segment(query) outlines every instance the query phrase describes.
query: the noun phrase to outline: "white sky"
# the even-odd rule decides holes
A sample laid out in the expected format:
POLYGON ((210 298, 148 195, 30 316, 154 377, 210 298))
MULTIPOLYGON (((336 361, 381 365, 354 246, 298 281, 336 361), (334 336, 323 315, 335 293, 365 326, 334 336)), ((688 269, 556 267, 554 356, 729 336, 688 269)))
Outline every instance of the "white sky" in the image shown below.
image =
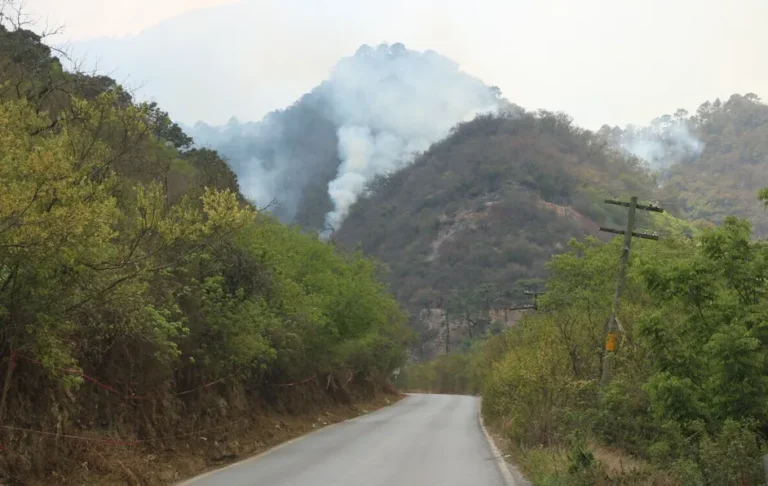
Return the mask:
POLYGON ((236 2, 236 0, 25 0, 26 8, 32 12, 37 19, 48 20, 50 25, 65 26, 67 35, 73 40, 79 40, 103 36, 114 37, 137 33, 162 21, 191 10, 236 2))
POLYGON ((604 124, 646 123, 656 116, 682 107, 693 110, 703 101, 749 91, 768 98, 768 0, 386 0, 26 0, 27 8, 52 25, 64 24, 75 56, 87 60, 131 87, 139 87, 139 96, 156 100, 178 120, 189 123, 199 120, 223 124, 232 114, 243 120, 259 120, 266 112, 286 106, 320 82, 340 57, 352 54, 362 43, 403 42, 409 49, 433 49, 458 62, 464 71, 500 87, 507 98, 529 109, 542 108, 566 111, 590 129, 604 124))

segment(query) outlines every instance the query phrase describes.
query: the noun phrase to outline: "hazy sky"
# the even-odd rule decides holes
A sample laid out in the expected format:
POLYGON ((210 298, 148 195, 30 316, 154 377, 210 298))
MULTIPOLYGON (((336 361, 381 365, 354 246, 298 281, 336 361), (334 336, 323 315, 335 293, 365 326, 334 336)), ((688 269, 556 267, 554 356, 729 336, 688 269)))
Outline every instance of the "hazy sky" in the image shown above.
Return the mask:
POLYGON ((77 0, 25 0, 26 7, 33 12, 36 19, 47 20, 51 26, 65 26, 67 37, 73 40, 80 40, 103 36, 114 37, 135 34, 164 20, 191 10, 235 2, 235 0, 77 0))
POLYGON ((320 82, 339 58, 353 53, 362 43, 401 42, 413 50, 433 49, 458 62, 465 71, 499 87, 510 100, 525 107, 567 111, 582 125, 595 129, 603 124, 647 123, 654 117, 681 107, 694 109, 705 100, 751 91, 768 98, 768 28, 768 0, 460 0, 74 0, 27 0, 27 7, 53 24, 64 24, 73 53, 130 86, 139 88, 139 97, 157 100, 176 119, 189 123, 199 120, 223 124, 232 114, 243 120, 258 119, 270 110, 286 106, 320 82))

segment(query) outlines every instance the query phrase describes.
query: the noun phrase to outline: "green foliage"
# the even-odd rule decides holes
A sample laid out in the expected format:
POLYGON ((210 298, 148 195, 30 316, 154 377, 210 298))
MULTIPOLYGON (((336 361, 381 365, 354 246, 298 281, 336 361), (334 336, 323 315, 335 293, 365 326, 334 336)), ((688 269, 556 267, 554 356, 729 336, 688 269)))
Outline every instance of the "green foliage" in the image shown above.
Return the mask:
POLYGON ((726 220, 722 228, 706 232, 700 239, 698 251, 661 267, 657 262, 644 264, 642 271, 651 295, 657 303, 657 308, 645 318, 640 332, 653 349, 658 366, 648 385, 652 409, 660 418, 680 421, 701 419, 708 423, 719 422, 724 418, 768 420, 768 378, 763 374, 768 363, 765 351, 767 334, 764 329, 767 306, 765 278, 768 273, 768 246, 750 241, 751 228, 746 222, 730 218, 726 220))
POLYGON ((456 363, 449 376, 470 376, 473 386, 456 386, 451 392, 483 391, 483 414, 507 433, 525 470, 537 484, 657 484, 694 485, 761 484, 761 457, 766 439, 768 388, 766 380, 768 337, 768 244, 751 239, 752 229, 746 221, 728 217, 720 227, 701 230, 693 240, 682 236, 665 238, 657 242, 635 241, 619 318, 622 330, 612 383, 599 390, 605 323, 610 312, 621 239, 605 243, 590 238, 570 243, 569 251, 551 258, 546 294, 539 299, 539 311, 500 334, 476 342, 469 353, 443 356, 437 361, 409 368, 420 388, 433 392, 442 379, 442 363, 456 363), (621 449, 633 467, 617 468, 606 461, 602 446, 621 449))
POLYGON ((758 425, 750 421, 740 422, 728 418, 723 424, 722 428, 716 437, 705 433, 700 444, 700 460, 703 476, 711 484, 725 485, 760 484, 764 481, 764 473, 760 463, 756 458, 760 457, 759 438, 755 431, 758 425))
POLYGON ((5 379, 0 397, 0 419, 35 421, 64 427, 117 420, 140 433, 177 420, 178 392, 198 389, 211 381, 275 398, 274 383, 293 382, 316 376, 342 387, 333 376, 348 371, 355 380, 384 380, 404 362, 411 333, 405 325, 405 315, 380 280, 380 266, 357 253, 347 253, 255 210, 241 196, 234 174, 214 151, 188 149, 192 141, 154 104, 136 104, 112 79, 65 72, 33 33, 0 27, 0 208, 0 353, 5 379), (121 391, 146 390, 147 408, 130 405, 116 413, 113 395, 96 393, 79 375, 81 371, 121 391), (43 366, 7 358, 11 353, 35 360, 43 366), (68 403, 65 417, 51 415, 68 403))
POLYGON ((703 103, 694 115, 683 120, 689 131, 703 143, 703 150, 700 155, 672 166, 659 196, 676 215, 691 219, 706 220, 721 223, 730 215, 749 219, 754 225, 755 234, 765 237, 768 233, 768 214, 754 195, 768 184, 768 106, 753 93, 743 95, 733 94, 725 103, 718 100, 703 103))
POLYGON ((234 295, 227 292, 223 276, 205 278, 200 289, 200 316, 204 324, 205 338, 196 352, 195 362, 204 365, 213 375, 224 376, 235 376, 239 373, 257 373, 265 370, 274 358, 276 352, 264 336, 265 329, 276 324, 275 320, 265 302, 247 298, 242 288, 237 290, 234 295))
POLYGON ((568 474, 579 479, 571 483, 583 483, 585 486, 595 484, 597 474, 596 461, 594 455, 589 449, 582 433, 573 433, 569 439, 570 447, 568 454, 569 465, 568 466, 568 474))
POLYGON ((402 388, 416 392, 444 393, 449 394, 479 394, 481 381, 478 377, 479 371, 473 365, 476 351, 471 348, 465 352, 442 355, 436 359, 422 364, 411 363, 406 366, 398 378, 398 383, 402 388))
MULTIPOLYGON (((398 298, 414 317, 425 308, 443 308, 472 337, 480 337, 491 323, 485 302, 490 301, 494 309, 529 301, 521 282, 542 282, 547 274, 545 263, 552 255, 566 251, 568 240, 586 235, 599 236, 599 225, 624 225, 626 210, 604 204, 605 196, 623 197, 631 193, 651 198, 656 184, 644 165, 609 147, 599 135, 575 127, 565 115, 543 112, 509 115, 484 116, 456 127, 447 138, 435 144, 409 167, 371 182, 367 195, 359 199, 334 237, 345 248, 359 248, 390 266, 389 280, 398 298), (491 300, 476 295, 484 285, 493 288, 491 300)), ((694 225, 665 214, 652 216, 639 215, 638 227, 668 235, 696 232, 694 225)), ((430 329, 421 329, 424 340, 429 340, 430 329)))
MULTIPOLYGON (((0 196, 3 281, 2 305, 6 342, 52 366, 78 361, 77 349, 94 338, 101 343, 118 337, 150 340, 154 355, 164 361, 179 359, 178 344, 188 339, 198 341, 199 347, 186 354, 213 375, 242 377, 262 373, 276 358, 275 343, 270 342, 269 333, 284 325, 284 319, 304 319, 315 340, 303 343, 317 354, 306 357, 324 373, 349 365, 361 373, 385 373, 402 362, 404 333, 400 309, 376 280, 376 266, 359 255, 342 256, 329 246, 240 206, 233 192, 201 188, 198 203, 185 196, 169 206, 166 190, 159 183, 132 183, 101 165, 112 156, 112 147, 92 131, 88 116, 134 124, 141 131, 140 111, 114 109, 111 95, 101 95, 91 102, 72 100, 81 117, 74 121, 64 115, 62 128, 45 136, 29 135, 46 122, 27 101, 11 101, 0 104, 3 157, 0 174, 7 190, 0 196), (224 276, 216 259, 229 257, 233 251, 255 261, 249 272, 264 272, 262 286, 244 286, 253 275, 224 276), (90 311, 91 317, 115 313, 119 308, 119 322, 109 318, 83 323, 81 312, 90 311), (194 262, 209 267, 197 277, 189 273, 194 262), (72 146, 89 146, 87 153, 68 150, 72 146), (201 336, 189 336, 190 327, 201 336)), ((290 373, 310 372, 301 368, 290 373)))

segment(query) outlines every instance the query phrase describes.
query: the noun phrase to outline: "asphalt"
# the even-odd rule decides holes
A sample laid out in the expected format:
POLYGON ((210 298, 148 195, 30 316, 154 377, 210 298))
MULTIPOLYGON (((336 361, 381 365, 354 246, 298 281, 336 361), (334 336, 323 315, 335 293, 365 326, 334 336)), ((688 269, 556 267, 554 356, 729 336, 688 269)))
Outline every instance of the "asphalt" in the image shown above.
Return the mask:
POLYGON ((437 395, 410 395, 394 405, 320 430, 255 457, 184 482, 184 486, 439 486, 506 486, 505 481, 480 424, 478 413, 479 399, 471 396, 437 395))

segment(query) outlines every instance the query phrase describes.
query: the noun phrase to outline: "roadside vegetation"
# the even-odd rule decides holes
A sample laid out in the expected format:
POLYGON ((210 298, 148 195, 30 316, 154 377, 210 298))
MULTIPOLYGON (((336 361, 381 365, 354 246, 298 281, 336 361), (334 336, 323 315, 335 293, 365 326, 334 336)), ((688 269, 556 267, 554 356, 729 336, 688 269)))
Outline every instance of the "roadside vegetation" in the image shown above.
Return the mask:
POLYGON ((307 178, 295 215, 298 227, 279 222, 280 207, 257 207, 242 194, 236 174, 218 152, 201 148, 155 103, 140 102, 110 77, 64 69, 66 53, 51 48, 18 10, 17 0, 0 0, 0 484, 104 484, 106 476, 134 484, 160 484, 157 457, 206 457, 192 472, 235 456, 222 447, 248 437, 245 454, 290 436, 281 420, 264 425, 256 415, 300 416, 304 429, 314 427, 333 405, 350 405, 387 388, 395 371, 402 386, 410 390, 483 395, 483 414, 504 436, 527 477, 541 485, 757 485, 763 480, 761 461, 768 435, 768 255, 766 214, 768 174, 768 106, 752 93, 704 103, 693 116, 682 110, 656 119, 651 127, 584 131, 567 114, 516 109, 462 123, 407 166, 371 181, 329 243, 317 239, 331 205, 327 187, 340 165, 336 127, 307 97, 279 115, 298 127, 283 138, 307 178), (620 315, 621 331, 613 382, 600 388, 605 332, 613 295, 621 241, 597 239, 601 224, 614 225, 625 218, 624 209, 603 204, 604 196, 658 198, 670 213, 638 216, 638 227, 660 234, 659 242, 635 241, 620 315), (700 153, 684 153, 657 172, 619 147, 627 136, 669 145, 680 127, 703 142, 700 153), (537 309, 506 330, 491 315, 529 297, 525 290, 546 286, 537 309), (408 346, 420 360, 451 349, 434 361, 406 365, 408 346), (125 466, 117 455, 141 458, 141 470, 125 466), (105 458, 103 444, 125 447, 105 458), (429 318, 442 315, 444 327, 429 318))
POLYGON ((44 478, 57 484, 99 482, 90 458, 104 440, 119 444, 145 443, 146 453, 176 446, 165 439, 209 427, 229 427, 239 414, 270 407, 288 413, 301 413, 326 394, 342 403, 350 403, 355 393, 382 386, 391 372, 403 363, 410 334, 399 306, 380 282, 379 266, 357 253, 344 253, 250 205, 240 193, 235 175, 214 151, 192 149, 192 141, 153 103, 138 103, 120 86, 107 77, 67 72, 39 35, 8 21, 0 27, 0 371, 2 390, 0 397, 0 481, 17 484, 44 478), (80 470, 96 475, 74 480, 80 470))
POLYGON ((400 377, 406 388, 445 393, 483 393, 483 415, 505 434, 516 461, 536 485, 654 484, 661 485, 756 485, 764 482, 761 457, 765 449, 768 420, 768 332, 768 244, 751 239, 752 229, 747 221, 728 217, 720 227, 705 230, 695 238, 667 237, 657 242, 635 241, 619 319, 622 328, 613 380, 602 391, 599 386, 605 337, 604 328, 610 312, 620 249, 620 237, 605 244, 591 238, 570 242, 569 252, 553 257, 548 266, 547 293, 539 299, 539 310, 500 334, 476 340, 462 352, 443 356, 432 362, 409 366, 400 377))

